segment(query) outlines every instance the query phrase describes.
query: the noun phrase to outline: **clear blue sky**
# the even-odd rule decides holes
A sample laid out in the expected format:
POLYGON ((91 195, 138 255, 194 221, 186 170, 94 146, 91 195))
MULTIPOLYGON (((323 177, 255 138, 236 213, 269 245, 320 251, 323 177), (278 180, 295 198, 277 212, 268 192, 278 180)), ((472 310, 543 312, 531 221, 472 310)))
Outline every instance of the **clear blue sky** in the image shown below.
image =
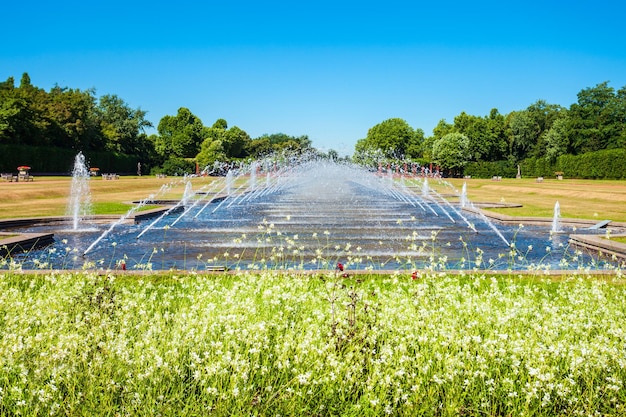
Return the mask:
POLYGON ((626 7, 622 1, 579 1, 473 2, 461 1, 417 2, 390 0, 377 2, 319 0, 314 2, 276 1, 111 1, 104 2, 64 1, 9 2, 1 7, 0 80, 29 73, 32 84, 47 90, 54 86, 96 90, 96 95, 116 94, 132 107, 144 109, 155 128, 163 115, 175 115, 179 107, 187 107, 208 126, 220 117, 248 132, 253 137, 280 132, 295 136, 308 135, 316 147, 351 155, 356 141, 366 136, 369 127, 396 116, 429 135, 441 118, 450 122, 462 111, 482 117, 495 107, 502 113, 523 109, 540 99, 567 107, 576 101, 579 90, 607 81, 616 89, 626 86, 626 31, 623 27, 626 7))

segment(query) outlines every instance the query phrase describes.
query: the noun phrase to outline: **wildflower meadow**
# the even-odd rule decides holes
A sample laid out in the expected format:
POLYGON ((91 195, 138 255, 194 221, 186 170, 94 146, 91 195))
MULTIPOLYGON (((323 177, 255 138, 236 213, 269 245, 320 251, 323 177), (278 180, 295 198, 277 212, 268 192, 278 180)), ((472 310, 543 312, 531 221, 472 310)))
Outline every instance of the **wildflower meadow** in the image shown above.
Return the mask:
POLYGON ((57 271, 30 274, 7 270, 0 275, 0 414, 30 416, 296 416, 617 416, 626 414, 626 288, 621 274, 591 276, 578 271, 564 276, 533 274, 487 274, 476 271, 457 274, 431 271, 385 275, 355 275, 338 270, 308 274, 272 271, 225 274, 191 273, 137 274, 57 271))

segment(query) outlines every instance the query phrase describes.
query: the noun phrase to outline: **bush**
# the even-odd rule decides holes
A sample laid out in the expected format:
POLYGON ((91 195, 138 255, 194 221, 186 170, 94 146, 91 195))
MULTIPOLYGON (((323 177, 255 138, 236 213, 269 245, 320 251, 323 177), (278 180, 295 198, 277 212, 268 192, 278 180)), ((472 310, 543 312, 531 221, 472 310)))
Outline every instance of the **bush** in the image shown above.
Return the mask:
POLYGON ((543 158, 527 158, 520 163, 522 176, 525 177, 550 177, 554 176, 556 171, 560 171, 556 164, 551 163, 543 158))
POLYGON ((152 173, 158 174, 175 175, 179 175, 181 176, 187 174, 195 173, 195 163, 187 159, 176 157, 172 157, 165 161, 162 167, 153 169, 152 173))
POLYGON ((522 174, 527 177, 551 177, 556 175, 555 172, 562 172, 565 177, 589 179, 626 179, 626 149, 611 149, 577 155, 563 155, 558 157, 556 163, 551 163, 542 158, 530 158, 526 159, 521 163, 522 169, 522 174))
POLYGON ((575 156, 571 155, 564 155, 559 157, 557 161, 558 170, 564 172, 566 176, 578 178, 595 179, 626 179, 626 149, 609 149, 575 156))
POLYGON ((495 176, 515 178, 517 171, 517 167, 507 160, 502 161, 486 162, 472 162, 465 166, 464 174, 476 178, 490 178, 495 176))

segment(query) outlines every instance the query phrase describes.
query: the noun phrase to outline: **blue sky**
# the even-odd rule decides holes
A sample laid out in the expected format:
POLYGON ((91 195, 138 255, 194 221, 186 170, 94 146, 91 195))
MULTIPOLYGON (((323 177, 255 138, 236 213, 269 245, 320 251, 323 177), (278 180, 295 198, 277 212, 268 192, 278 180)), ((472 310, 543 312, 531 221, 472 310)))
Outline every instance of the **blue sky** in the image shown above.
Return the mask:
POLYGON ((142 108, 156 128, 163 115, 175 115, 179 107, 187 107, 208 126, 221 117, 255 137, 269 132, 309 136, 315 147, 351 154, 357 140, 366 136, 369 128, 389 118, 398 117, 429 135, 441 118, 450 122, 462 111, 482 117, 495 107, 503 114, 524 108, 540 99, 567 107, 576 101, 578 91, 606 81, 616 89, 626 86, 626 31, 622 29, 626 6, 620 1, 572 1, 482 2, 440 1, 436 4, 391 0, 383 2, 326 1, 304 2, 266 1, 112 1, 104 2, 13 2, 3 5, 0 80, 13 76, 17 84, 23 72, 29 73, 33 84, 47 90, 54 86, 96 90, 96 95, 116 94, 134 108, 142 108))

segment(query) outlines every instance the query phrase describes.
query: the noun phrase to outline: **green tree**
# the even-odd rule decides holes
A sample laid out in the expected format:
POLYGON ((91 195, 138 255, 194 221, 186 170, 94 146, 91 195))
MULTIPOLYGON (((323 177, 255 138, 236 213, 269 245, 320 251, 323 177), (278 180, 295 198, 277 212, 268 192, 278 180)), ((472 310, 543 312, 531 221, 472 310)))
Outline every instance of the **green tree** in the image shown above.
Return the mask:
POLYGON ((505 159, 508 148, 504 116, 500 115, 497 109, 492 109, 489 116, 485 117, 472 116, 464 112, 455 117, 454 123, 455 131, 464 135, 469 138, 468 157, 474 161, 495 161, 505 159))
POLYGON ((15 88, 13 77, 9 77, 6 82, 3 82, 0 86, 0 143, 9 144, 28 144, 33 129, 32 118, 28 100, 22 92, 15 88))
POLYGON ((470 141, 468 137, 460 133, 449 133, 434 142, 432 152, 433 161, 437 163, 442 169, 451 171, 456 174, 460 173, 465 165, 470 161, 468 154, 470 147, 470 141))
POLYGON ((204 166, 219 161, 223 162, 235 159, 240 159, 249 155, 248 150, 248 145, 251 140, 248 134, 237 126, 227 129, 227 122, 223 119, 218 119, 211 128, 205 129, 205 138, 202 143, 200 151, 196 157, 200 165, 204 166))
POLYGON ((296 136, 292 136, 282 133, 276 133, 272 134, 265 134, 258 138, 254 139, 255 144, 254 146, 261 149, 265 147, 265 143, 269 142, 271 146, 271 150, 274 152, 279 152, 283 150, 288 149, 299 152, 310 149, 311 147, 311 141, 307 135, 296 136))
POLYGON ((257 158, 269 155, 273 150, 269 137, 265 136, 249 141, 246 145, 246 153, 252 157, 257 158))
POLYGON ((570 122, 566 115, 554 121, 545 136, 546 147, 545 158, 548 162, 552 163, 556 161, 557 157, 568 153, 570 149, 569 126, 570 122))
POLYGON ((251 140, 250 136, 244 131, 236 126, 234 126, 226 131, 225 140, 223 144, 226 155, 230 158, 243 158, 248 156, 247 149, 247 145, 251 140))
POLYGON ((607 81, 590 88, 584 89, 577 94, 578 101, 570 106, 570 117, 573 142, 573 150, 576 154, 621 147, 623 144, 625 115, 624 110, 624 94, 620 91, 617 95, 613 88, 609 86, 607 81))
POLYGON ((165 157, 173 156, 181 158, 193 158, 197 155, 206 136, 206 130, 201 121, 197 116, 193 115, 189 109, 183 107, 179 108, 176 116, 165 115, 160 121, 157 129, 159 134, 155 144, 155 148, 157 153, 165 157))
POLYGON ((223 144, 222 139, 207 139, 202 143, 200 151, 196 156, 196 160, 201 170, 202 170, 208 166, 212 166, 216 162, 224 162, 228 160, 223 144))
POLYGON ((541 157, 545 156, 547 143, 546 142, 546 135, 550 130, 554 121, 562 117, 567 110, 560 105, 550 104, 543 100, 539 100, 529 106, 524 110, 511 112, 508 116, 506 121, 509 131, 509 156, 514 161, 519 161, 529 157, 541 157))
POLYGON ((222 118, 220 118, 213 124, 212 128, 222 129, 223 130, 227 130, 228 128, 228 124, 226 120, 222 118))
POLYGON ((50 135, 54 138, 52 145, 69 148, 79 151, 90 150, 104 150, 105 139, 101 132, 96 107, 95 89, 84 90, 64 88, 56 86, 49 91, 48 111, 50 135))
POLYGON ((327 153, 326 154, 326 158, 332 160, 336 161, 339 160, 339 155, 337 151, 333 149, 329 149, 327 153))
POLYGON ((368 130, 367 137, 358 141, 355 147, 356 153, 365 153, 377 150, 381 150, 384 155, 389 158, 402 158, 409 157, 416 158, 421 156, 423 152, 424 133, 421 129, 415 130, 404 120, 399 118, 393 118, 384 121, 374 126, 368 130))
POLYGON ((513 156, 514 160, 521 160, 528 156, 537 142, 540 132, 540 128, 530 112, 525 110, 510 113, 508 117, 508 122, 511 134, 509 153, 513 156))
POLYGON ((146 127, 152 127, 151 123, 145 119, 146 112, 140 109, 133 110, 120 98, 115 95, 105 95, 100 97, 99 104, 100 126, 103 134, 106 139, 106 149, 131 155, 137 155, 143 152, 141 148, 147 143, 140 139, 140 134, 144 132, 146 127))

